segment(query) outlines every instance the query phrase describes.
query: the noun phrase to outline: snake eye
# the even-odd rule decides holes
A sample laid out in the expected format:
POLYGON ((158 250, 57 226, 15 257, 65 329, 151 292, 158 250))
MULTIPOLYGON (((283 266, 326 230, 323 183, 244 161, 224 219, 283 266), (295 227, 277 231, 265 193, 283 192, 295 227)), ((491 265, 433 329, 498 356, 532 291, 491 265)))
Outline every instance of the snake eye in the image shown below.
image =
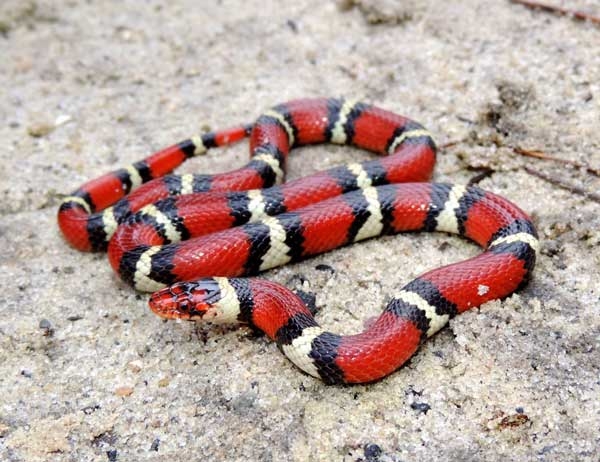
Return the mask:
POLYGON ((183 299, 178 302, 178 309, 182 312, 188 312, 190 307, 190 304, 188 299, 183 299))
POLYGON ((153 293, 149 300, 149 305, 153 312, 164 318, 171 319, 179 318, 180 319, 189 319, 192 312, 196 311, 190 286, 189 288, 190 283, 180 283, 173 286, 165 288, 153 293))

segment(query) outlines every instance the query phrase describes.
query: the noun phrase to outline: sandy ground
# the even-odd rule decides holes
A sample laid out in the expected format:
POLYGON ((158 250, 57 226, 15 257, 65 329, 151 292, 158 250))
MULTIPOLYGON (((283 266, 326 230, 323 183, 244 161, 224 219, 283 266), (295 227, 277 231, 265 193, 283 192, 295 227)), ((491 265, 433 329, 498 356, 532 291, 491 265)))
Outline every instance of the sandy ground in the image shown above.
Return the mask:
MULTIPOLYGON (((600 169, 600 27, 497 0, 329 3, 313 0, 282 2, 259 0, 113 2, 5 0, 0 5, 0 140, 0 240, 0 459, 10 461, 148 460, 271 461, 600 461, 600 220, 598 203, 535 176, 537 171, 597 194, 600 180, 583 168, 523 157, 513 147, 536 150, 600 169), (78 253, 64 243, 54 222, 59 199, 85 181, 204 129, 253 120, 265 107, 301 96, 353 96, 410 116, 428 126, 442 146, 434 179, 464 183, 481 172, 490 173, 479 184, 514 201, 534 216, 541 238, 541 252, 532 283, 517 294, 454 319, 448 328, 429 341, 405 367, 376 384, 331 388, 295 369, 270 342, 247 331, 162 322, 147 309, 146 298, 116 280, 104 256, 78 253)), ((387 296, 419 273, 478 253, 473 245, 451 236, 416 234, 377 239, 267 273, 266 277, 316 294, 321 324, 343 334, 360 331, 364 320, 378 313, 387 296), (318 263, 330 265, 335 272, 317 270, 318 263)), ((290 162, 291 178, 367 155, 349 148, 323 146, 297 150, 290 162)), ((184 171, 217 172, 245 163, 248 147, 243 143, 189 163, 184 171)), ((591 0, 561 3, 600 15, 598 4, 591 0)))

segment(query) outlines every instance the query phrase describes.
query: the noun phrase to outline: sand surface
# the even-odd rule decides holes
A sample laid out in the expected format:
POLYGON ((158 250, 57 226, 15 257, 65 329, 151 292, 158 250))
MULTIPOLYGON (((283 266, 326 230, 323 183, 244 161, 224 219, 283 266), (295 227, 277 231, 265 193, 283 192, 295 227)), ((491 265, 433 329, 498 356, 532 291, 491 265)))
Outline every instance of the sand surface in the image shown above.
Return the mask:
MULTIPOLYGON (((539 150, 562 159, 600 169, 600 27, 498 0, 362 1, 339 3, 316 1, 160 1, 3 0, 0 4, 0 162, 0 459, 8 461, 425 461, 600 461, 600 203, 535 176, 538 172, 591 193, 600 193, 600 180, 585 168, 520 156, 513 148, 539 150), (196 327, 192 323, 162 322, 147 309, 146 298, 117 280, 103 255, 78 253, 63 242, 54 219, 61 198, 85 181, 201 131, 253 120, 262 110, 283 101, 304 96, 353 96, 415 118, 432 130, 441 147, 435 181, 465 182, 486 171, 480 186, 511 199, 534 217, 541 239, 541 251, 531 284, 515 295, 455 318, 446 329, 428 341, 405 367, 376 384, 331 388, 295 369, 270 342, 243 329, 196 327)), ((451 235, 415 234, 376 239, 266 273, 265 277, 315 294, 322 326, 341 333, 358 332, 396 290, 421 272, 477 254, 477 247, 451 235), (318 264, 330 265, 335 271, 318 271, 318 264)), ((292 178, 369 155, 344 147, 320 146, 295 151, 288 167, 292 178)), ((248 146, 243 143, 189 162, 180 171, 219 172, 244 164, 248 146)), ((597 1, 559 2, 600 16, 597 1)))

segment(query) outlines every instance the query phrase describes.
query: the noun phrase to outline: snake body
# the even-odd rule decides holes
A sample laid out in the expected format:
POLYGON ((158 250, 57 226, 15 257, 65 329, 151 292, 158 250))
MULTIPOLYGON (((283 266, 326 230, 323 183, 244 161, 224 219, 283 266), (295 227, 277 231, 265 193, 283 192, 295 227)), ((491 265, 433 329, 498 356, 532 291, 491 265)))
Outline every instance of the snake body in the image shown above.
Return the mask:
POLYGON ((427 182, 434 167, 436 145, 420 123, 365 103, 330 98, 297 100, 279 105, 261 115, 255 123, 190 138, 130 166, 86 183, 64 200, 57 215, 62 232, 71 244, 80 250, 108 250, 110 263, 120 277, 140 291, 157 291, 150 298, 150 308, 161 317, 250 324, 273 338, 287 357, 301 369, 329 384, 367 382, 389 375, 411 357, 421 342, 439 330, 455 315, 493 299, 506 297, 527 282, 534 266, 538 244, 536 231, 529 217, 510 201, 477 187, 427 182), (244 277, 374 236, 419 230, 455 233, 474 241, 486 250, 476 257, 423 274, 398 291, 375 323, 358 335, 342 336, 322 330, 301 298, 283 286, 261 279, 244 277), (380 155, 377 159, 347 164, 282 184, 288 153, 295 147, 326 142, 353 145, 380 155), (250 162, 240 169, 216 175, 176 175, 168 174, 188 157, 205 153, 209 148, 237 141, 250 135, 250 162))

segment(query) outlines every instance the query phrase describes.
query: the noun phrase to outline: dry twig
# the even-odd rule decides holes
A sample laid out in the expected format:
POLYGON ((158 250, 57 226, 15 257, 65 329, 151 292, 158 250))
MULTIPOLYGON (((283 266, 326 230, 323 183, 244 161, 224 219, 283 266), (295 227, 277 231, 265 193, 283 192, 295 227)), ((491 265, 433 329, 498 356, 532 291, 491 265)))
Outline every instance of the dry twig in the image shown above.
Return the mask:
POLYGON ((479 173, 469 179, 467 183, 468 187, 479 183, 484 179, 489 177, 495 173, 495 170, 491 168, 487 167, 483 167, 479 169, 472 169, 479 171, 479 173))
POLYGON ((600 194, 589 192, 584 189, 580 187, 566 182, 559 178, 538 171, 528 166, 525 166, 524 169, 530 174, 546 181, 552 184, 575 194, 583 196, 596 202, 600 203, 600 194))
POLYGON ((563 15, 572 17, 576 19, 584 21, 588 21, 592 23, 600 25, 600 17, 585 13, 585 12, 578 11, 547 4, 532 0, 510 0, 514 3, 520 4, 530 8, 551 12, 563 15))
POLYGON ((449 141, 439 146, 439 148, 444 149, 458 145, 458 144, 463 142, 466 140, 451 140, 453 141, 449 141))
POLYGON ((564 159, 558 157, 552 156, 542 151, 538 150, 529 150, 518 147, 514 147, 513 151, 518 154, 530 157, 539 158, 537 159, 547 160, 571 166, 582 169, 591 174, 600 177, 600 169, 593 168, 586 164, 575 161, 564 159))

